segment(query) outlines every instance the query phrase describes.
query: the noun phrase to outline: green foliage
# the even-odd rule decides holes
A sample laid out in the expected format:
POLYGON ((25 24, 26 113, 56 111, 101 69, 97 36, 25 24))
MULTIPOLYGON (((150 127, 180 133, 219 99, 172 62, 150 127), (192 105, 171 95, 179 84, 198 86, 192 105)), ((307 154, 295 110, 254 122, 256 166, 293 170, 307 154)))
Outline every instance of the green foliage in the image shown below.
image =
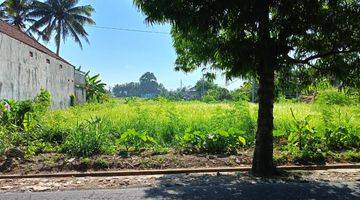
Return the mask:
POLYGON ((170 0, 156 1, 134 0, 134 4, 147 16, 146 20, 150 24, 172 22, 172 36, 177 54, 176 69, 188 72, 207 66, 212 69, 219 69, 228 77, 251 77, 255 78, 262 60, 266 58, 274 58, 275 70, 279 72, 290 72, 290 69, 305 68, 303 65, 315 70, 317 75, 322 77, 332 75, 344 80, 349 74, 355 80, 358 73, 359 55, 359 37, 354 37, 358 32, 360 25, 356 20, 360 13, 359 8, 359 2, 354 0, 326 1, 291 1, 267 2, 247 1, 243 2, 237 1, 214 0, 210 2, 206 0, 170 0), (343 27, 343 23, 350 26, 343 27))
POLYGON ((243 136, 244 133, 240 131, 235 129, 231 129, 227 131, 221 130, 216 131, 212 133, 206 133, 198 131, 191 132, 190 129, 185 132, 183 136, 178 137, 177 139, 180 145, 185 151, 190 152, 204 152, 214 154, 234 153, 238 149, 242 146, 246 146, 246 140, 243 136))
POLYGON ((48 41, 54 36, 55 44, 57 48, 57 55, 59 55, 60 49, 61 40, 65 40, 69 36, 73 38, 76 43, 82 48, 81 38, 88 42, 88 34, 85 29, 85 25, 91 25, 95 24, 94 20, 91 17, 95 9, 90 5, 78 5, 79 1, 63 1, 65 0, 57 1, 50 0, 42 1, 34 0, 32 4, 33 10, 28 14, 35 18, 32 22, 31 27, 33 30, 37 30, 37 32, 43 40, 48 41))
POLYGON ((34 18, 34 17, 30 15, 30 13, 33 9, 32 0, 4 0, 0 5, 0 19, 24 31, 26 31, 27 26, 28 28, 28 23, 29 23, 33 22, 34 18))
POLYGON ((106 159, 99 158, 97 159, 93 162, 93 165, 96 170, 97 169, 105 169, 109 167, 109 165, 108 161, 104 160, 106 159))
POLYGON ((147 72, 141 76, 139 80, 139 82, 135 82, 127 83, 119 85, 119 84, 115 85, 112 89, 112 93, 117 97, 134 97, 151 98, 155 97, 161 94, 162 93, 167 93, 167 91, 162 84, 158 83, 156 78, 154 74, 150 72, 147 72))
POLYGON ((354 100, 343 92, 340 92, 335 89, 326 89, 328 90, 323 90, 319 92, 318 96, 316 98, 316 102, 321 104, 332 105, 344 105, 353 104, 354 102, 354 100))
POLYGON ((310 126, 310 116, 306 116, 304 120, 298 121, 295 117, 293 110, 291 110, 292 115, 294 119, 294 123, 295 125, 292 131, 287 138, 288 142, 287 148, 289 152, 293 155, 295 162, 300 162, 298 163, 305 164, 314 163, 321 164, 325 163, 325 158, 324 153, 326 150, 323 144, 323 139, 317 132, 314 127, 310 126))
POLYGON ((341 150, 354 148, 355 149, 360 149, 360 131, 359 127, 354 126, 354 116, 350 116, 341 112, 341 110, 333 107, 322 108, 322 117, 324 121, 325 133, 326 146, 331 150, 341 150))
POLYGON ((300 121, 296 120, 296 118, 292 109, 291 108, 291 112, 294 119, 295 125, 293 131, 289 134, 288 139, 288 144, 294 147, 295 146, 301 151, 305 149, 309 149, 316 148, 316 145, 314 145, 315 141, 317 141, 318 140, 316 130, 311 126, 309 121, 310 117, 311 116, 306 116, 304 120, 300 121))
POLYGON ((226 100, 230 100, 231 98, 230 92, 227 89, 223 88, 217 86, 217 87, 208 90, 203 97, 203 101, 208 102, 213 102, 226 100))
POLYGON ((90 168, 91 166, 92 161, 91 160, 90 158, 84 157, 86 158, 81 158, 80 161, 78 168, 79 170, 83 170, 84 171, 90 168))
POLYGON ((345 155, 346 158, 344 159, 351 161, 349 162, 353 162, 357 163, 360 162, 360 152, 355 150, 349 150, 351 151, 347 151, 346 150, 345 155))
POLYGON ((62 152, 72 155, 79 156, 91 156, 97 154, 108 154, 114 152, 114 148, 109 141, 109 133, 104 126, 104 121, 100 118, 95 118, 80 124, 76 127, 72 131, 68 136, 62 146, 62 152))
POLYGON ((149 135, 147 132, 144 132, 140 133, 133 129, 130 129, 121 134, 120 138, 116 140, 116 144, 119 146, 124 146, 128 152, 131 149, 129 148, 134 148, 135 151, 139 151, 142 148, 152 147, 156 145, 158 145, 157 144, 154 138, 150 136, 149 135))
MULTIPOLYGON (((77 156, 89 156, 99 154, 112 154, 118 151, 131 155, 132 152, 137 153, 147 150, 156 153, 164 153, 170 149, 188 153, 233 154, 244 148, 254 148, 256 125, 256 118, 257 106, 245 101, 209 104, 195 101, 181 101, 175 102, 162 98, 146 100, 130 98, 128 99, 110 101, 103 104, 89 104, 72 107, 66 110, 46 112, 28 128, 21 131, 15 126, 0 126, 0 150, 13 146, 20 146, 31 156, 43 152, 62 152, 77 156)), ((275 104, 275 140, 282 143, 274 145, 280 147, 283 154, 288 155, 288 159, 303 163, 320 163, 328 152, 357 151, 359 147, 360 123, 360 111, 357 105, 341 106, 335 105, 331 106, 319 104, 306 104, 287 101, 275 104)))
POLYGON ((34 100, 17 101, 11 100, 4 100, 0 102, 0 123, 4 126, 14 126, 20 129, 28 129, 33 126, 42 114, 47 111, 50 106, 51 102, 51 96, 49 92, 45 90, 41 89, 40 93, 39 93, 34 100))
POLYGON ((231 96, 233 101, 248 101, 250 100, 249 95, 245 91, 241 89, 236 89, 238 90, 235 90, 231 92, 231 96))
POLYGON ((86 97, 88 102, 95 102, 102 103, 107 101, 108 100, 109 100, 107 92, 106 88, 105 90, 106 84, 101 81, 103 80, 100 80, 100 75, 98 74, 94 76, 90 76, 88 71, 85 76, 86 76, 86 83, 85 87, 86 91, 86 97))
POLYGON ((9 143, 11 141, 7 140, 10 138, 8 136, 9 134, 7 129, 1 125, 0 126, 0 155, 3 155, 4 154, 6 149, 10 146, 9 143))

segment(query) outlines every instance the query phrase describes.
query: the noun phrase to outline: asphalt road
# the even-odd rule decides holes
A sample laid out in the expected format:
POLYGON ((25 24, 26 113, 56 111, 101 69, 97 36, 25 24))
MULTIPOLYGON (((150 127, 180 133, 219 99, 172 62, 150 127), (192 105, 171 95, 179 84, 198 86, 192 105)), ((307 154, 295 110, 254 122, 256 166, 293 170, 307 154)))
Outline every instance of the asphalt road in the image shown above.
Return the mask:
POLYGON ((32 193, 28 192, 24 193, 0 193, 0 200, 16 200, 20 199, 33 200, 45 200, 49 199, 64 200, 111 200, 122 199, 126 200, 145 199, 206 199, 257 199, 261 200, 272 199, 270 200, 285 199, 293 200, 300 199, 324 199, 328 200, 332 199, 347 200, 360 200, 360 182, 333 183, 331 182, 283 182, 285 181, 269 182, 259 181, 257 182, 245 181, 243 182, 232 182, 224 184, 219 184, 215 185, 210 183, 202 185, 175 185, 160 187, 126 188, 122 189, 102 190, 86 190, 64 191, 52 192, 32 193))

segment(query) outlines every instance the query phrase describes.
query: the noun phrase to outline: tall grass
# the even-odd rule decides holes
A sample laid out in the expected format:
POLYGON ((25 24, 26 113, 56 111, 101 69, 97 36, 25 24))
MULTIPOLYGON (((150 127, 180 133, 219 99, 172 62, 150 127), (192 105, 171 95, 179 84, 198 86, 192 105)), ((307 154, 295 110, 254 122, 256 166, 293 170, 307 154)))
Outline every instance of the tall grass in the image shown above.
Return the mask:
MULTIPOLYGON (((116 141, 126 132, 127 138, 134 140, 141 140, 145 137, 154 142, 153 146, 164 148, 181 147, 188 150, 211 152, 211 153, 232 152, 240 147, 250 147, 254 145, 257 115, 257 105, 249 103, 213 103, 209 104, 201 102, 174 102, 163 100, 115 100, 102 104, 89 104, 64 110, 49 112, 43 116, 40 123, 46 132, 64 134, 64 150, 73 154, 83 154, 88 155, 98 153, 108 153, 114 151, 103 147, 116 147, 116 141), (86 123, 89 119, 101 119, 101 129, 94 128, 92 123, 86 123), (75 152, 79 148, 91 150, 75 152), (92 145, 88 146, 87 140, 91 141, 92 145)), ((360 109, 358 105, 351 105, 347 106, 283 102, 275 104, 274 115, 275 128, 274 133, 276 138, 286 140, 292 132, 296 131, 296 122, 307 120, 308 127, 313 127, 317 135, 323 139, 324 143, 334 146, 334 142, 338 139, 343 141, 342 145, 338 146, 337 149, 345 148, 350 149, 358 147, 360 139, 360 109)), ((120 143, 141 145, 144 141, 124 141, 120 143)))

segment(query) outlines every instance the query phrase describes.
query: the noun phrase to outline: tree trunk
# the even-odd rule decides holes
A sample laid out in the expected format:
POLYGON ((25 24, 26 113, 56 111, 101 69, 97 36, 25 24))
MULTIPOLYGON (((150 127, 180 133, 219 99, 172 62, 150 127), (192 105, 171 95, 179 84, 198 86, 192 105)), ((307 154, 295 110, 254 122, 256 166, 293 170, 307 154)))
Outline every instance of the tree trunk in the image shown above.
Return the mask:
POLYGON ((273 137, 272 133, 273 129, 273 118, 274 96, 274 68, 271 69, 267 64, 266 68, 265 66, 260 67, 259 72, 259 78, 260 76, 259 85, 259 92, 258 90, 259 98, 258 125, 256 136, 256 143, 253 161, 252 171, 254 175, 259 176, 272 176, 275 172, 275 167, 273 161, 273 137))
POLYGON ((57 50, 56 53, 59 57, 60 49, 60 44, 61 46, 60 38, 56 45, 57 46, 57 50))
POLYGON ((264 177, 274 175, 275 171, 275 167, 273 161, 273 137, 272 133, 273 129, 273 115, 275 82, 274 79, 274 71, 276 57, 274 53, 275 52, 270 35, 269 20, 269 6, 267 1, 260 1, 259 16, 259 37, 260 39, 258 49, 258 57, 260 62, 258 68, 259 84, 259 88, 258 92, 259 98, 258 125, 256 136, 256 145, 253 159, 252 172, 255 176, 259 176, 264 177))
POLYGON ((57 50, 56 53, 59 57, 60 50, 61 40, 61 32, 62 28, 61 23, 62 22, 58 21, 57 31, 57 35, 55 37, 57 50))

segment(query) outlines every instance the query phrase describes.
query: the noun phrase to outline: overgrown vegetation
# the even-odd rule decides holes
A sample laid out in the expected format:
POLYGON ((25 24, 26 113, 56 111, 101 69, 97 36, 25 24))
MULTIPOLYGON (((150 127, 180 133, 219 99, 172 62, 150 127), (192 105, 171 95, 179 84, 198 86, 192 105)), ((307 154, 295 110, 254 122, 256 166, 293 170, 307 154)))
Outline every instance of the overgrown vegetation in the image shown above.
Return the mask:
MULTIPOLYGON (((20 146, 26 153, 28 157, 45 152, 57 152, 67 154, 71 156, 86 157, 102 154, 111 155, 116 154, 128 156, 146 151, 151 151, 155 153, 166 153, 169 149, 188 154, 198 153, 235 155, 244 149, 253 148, 255 138, 257 105, 241 100, 243 95, 239 94, 240 101, 223 103, 215 102, 208 103, 197 101, 170 101, 163 98, 148 100, 131 98, 119 100, 112 100, 103 104, 93 103, 64 110, 46 112, 46 108, 50 105, 50 96, 46 91, 42 91, 34 101, 5 102, 1 103, 0 153, 4 152, 7 148, 20 146)), ((360 107, 355 101, 351 104, 345 104, 333 99, 334 94, 330 95, 330 99, 336 102, 331 103, 321 100, 329 93, 323 92, 317 102, 313 104, 285 101, 275 104, 275 147, 287 160, 304 164, 311 163, 323 163, 343 155, 350 161, 358 160, 360 145, 360 107)))

